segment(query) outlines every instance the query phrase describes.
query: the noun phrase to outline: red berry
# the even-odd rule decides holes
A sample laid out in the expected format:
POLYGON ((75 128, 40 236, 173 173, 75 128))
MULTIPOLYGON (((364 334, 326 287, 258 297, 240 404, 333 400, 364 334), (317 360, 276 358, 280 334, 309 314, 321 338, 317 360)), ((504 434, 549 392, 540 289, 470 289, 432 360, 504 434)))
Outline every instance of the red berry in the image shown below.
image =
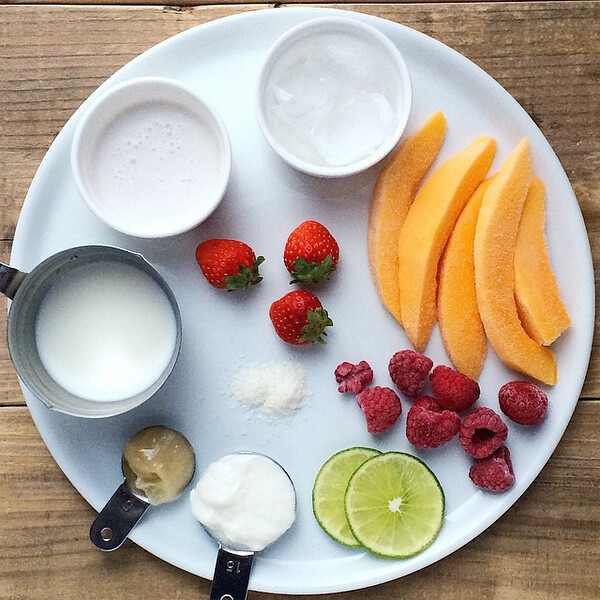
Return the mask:
POLYGON ((445 410, 432 397, 424 396, 413 405, 407 414, 406 429, 407 440, 413 445, 422 448, 435 448, 448 442, 458 433, 460 425, 460 418, 456 412, 445 410))
POLYGON ((401 403, 396 393, 391 388, 375 386, 361 391, 357 396, 357 401, 364 413, 367 425, 368 432, 375 434, 380 433, 388 429, 394 424, 401 413, 401 403))
POLYGON ((291 283, 306 282, 316 283, 329 277, 336 267, 339 259, 339 247, 336 241, 327 228, 318 222, 310 220, 302 223, 289 235, 284 248, 284 264, 293 277, 291 283))
POLYGON ((357 365, 347 362, 343 362, 336 368, 334 373, 336 381, 339 385, 338 390, 340 393, 351 392, 358 393, 362 391, 365 386, 373 380, 373 372, 369 364, 365 361, 360 361, 357 365))
POLYGON ((465 417, 461 424, 459 432, 459 440, 465 451, 476 458, 483 458, 489 456, 502 445, 506 439, 508 431, 507 426, 498 414, 491 409, 484 407, 479 407, 465 417))
POLYGON ((237 240, 221 239, 210 239, 198 245, 195 255, 198 263, 204 275, 210 284, 216 288, 230 291, 246 289, 252 285, 259 283, 263 278, 259 276, 258 267, 264 260, 263 256, 256 257, 252 249, 246 244, 237 240))
POLYGON ((433 365, 433 361, 421 353, 411 350, 402 350, 394 354, 389 363, 388 368, 391 379, 401 392, 409 397, 416 398, 421 395, 427 376, 433 365))
POLYGON ((480 389, 478 383, 448 366, 440 365, 435 368, 430 376, 433 392, 439 404, 444 408, 459 412, 465 410, 477 401, 480 395, 480 389))
POLYGON ((470 479, 479 487, 492 491, 500 492, 505 491, 514 485, 515 478, 509 450, 505 446, 501 446, 494 453, 487 457, 479 460, 472 466, 469 472, 470 479))
POLYGON ((334 325, 316 295, 310 292, 302 290, 296 290, 285 295, 271 305, 269 315, 278 336, 289 344, 301 345, 313 342, 325 344, 322 336, 327 335, 324 328, 334 325))
POLYGON ((548 405, 547 395, 538 387, 532 383, 524 381, 514 381, 504 384, 500 389, 498 395, 500 407, 504 414, 517 423, 524 425, 529 425, 536 424, 542 421, 545 417, 548 405))

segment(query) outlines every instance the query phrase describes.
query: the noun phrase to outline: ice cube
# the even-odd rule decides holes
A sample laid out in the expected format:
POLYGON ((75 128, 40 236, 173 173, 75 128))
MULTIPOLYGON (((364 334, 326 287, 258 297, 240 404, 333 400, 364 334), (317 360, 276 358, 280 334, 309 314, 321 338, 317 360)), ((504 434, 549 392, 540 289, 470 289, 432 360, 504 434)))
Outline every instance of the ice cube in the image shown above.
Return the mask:
POLYGON ((325 41, 320 51, 322 61, 326 62, 330 70, 336 74, 340 81, 349 82, 358 89, 369 92, 377 90, 385 79, 383 69, 379 67, 378 57, 370 45, 362 41, 343 34, 337 33, 329 40, 325 41))
POLYGON ((397 118, 387 99, 381 94, 353 90, 348 96, 348 100, 336 106, 314 125, 311 131, 311 141, 318 153, 329 166, 344 166, 365 158, 378 150, 395 128, 397 123, 397 118))

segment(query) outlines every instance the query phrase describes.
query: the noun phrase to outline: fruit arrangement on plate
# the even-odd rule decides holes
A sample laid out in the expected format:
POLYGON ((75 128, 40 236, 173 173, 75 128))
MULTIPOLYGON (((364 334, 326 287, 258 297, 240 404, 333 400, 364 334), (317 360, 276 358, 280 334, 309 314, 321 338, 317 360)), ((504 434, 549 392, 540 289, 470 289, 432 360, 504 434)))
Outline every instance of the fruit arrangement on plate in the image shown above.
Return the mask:
MULTIPOLYGON (((384 306, 403 327, 414 348, 396 351, 388 365, 389 376, 402 395, 414 402, 406 417, 406 437, 415 448, 439 448, 457 436, 465 452, 476 459, 468 473, 473 484, 492 492, 508 491, 516 480, 509 450, 504 444, 509 430, 501 416, 489 407, 478 407, 461 418, 459 414, 471 409, 481 394, 477 379, 485 361, 488 337, 497 355, 513 369, 551 386, 558 380, 554 354, 548 348, 571 323, 552 272, 544 231, 544 186, 532 173, 529 143, 523 139, 506 160, 499 172, 486 179, 496 151, 496 140, 482 136, 426 176, 443 142, 446 123, 444 115, 437 111, 423 127, 401 145, 381 173, 374 190, 369 221, 368 246, 372 274, 384 306), (434 362, 422 353, 437 319, 447 354, 458 369, 439 364, 430 374, 434 362), (433 395, 423 393, 429 375, 433 395), (543 268, 532 270, 531 256, 543 268)), ((395 558, 412 556, 431 544, 443 523, 443 492, 434 474, 414 456, 393 453, 371 458, 372 449, 352 448, 334 455, 321 467, 313 491, 313 509, 318 522, 329 535, 348 546, 363 545, 377 554, 395 558), (439 499, 429 505, 418 494, 431 501, 431 492, 423 491, 433 480, 439 491, 439 499), (377 498, 378 478, 383 479, 381 498, 377 498)), ((340 258, 340 247, 328 229, 318 221, 305 221, 288 235, 282 258, 294 284, 318 284, 332 275, 340 258)), ((367 360, 354 364, 344 361, 333 373, 341 393, 354 392, 370 434, 380 434, 393 426, 402 412, 402 401, 391 387, 369 386, 374 374, 367 360)), ((241 241, 212 239, 200 243, 195 256, 208 282, 215 287, 234 292, 260 282, 257 267, 263 260, 241 241)), ((326 329, 334 323, 314 292, 302 289, 290 292, 272 304, 268 314, 279 338, 291 344, 325 343, 326 329)), ((531 381, 509 381, 497 392, 501 410, 514 422, 527 426, 543 421, 548 405, 546 393, 531 381)))
MULTIPOLYGON (((297 518, 289 533, 256 571, 255 587, 267 591, 306 593, 350 589, 400 576, 441 558, 479 532, 512 504, 540 469, 567 422, 575 384, 563 388, 565 368, 581 363, 573 359, 571 342, 582 335, 570 285, 560 290, 553 272, 556 234, 545 237, 545 182, 550 196, 556 184, 545 165, 551 162, 537 133, 517 118, 509 134, 490 120, 483 102, 473 121, 466 105, 477 98, 461 91, 480 82, 470 63, 452 54, 443 57, 463 68, 465 81, 451 81, 461 102, 435 101, 435 76, 447 76, 422 51, 428 41, 404 28, 379 23, 415 70, 414 89, 398 87, 415 100, 408 131, 383 167, 361 172, 337 165, 350 180, 313 179, 285 168, 261 137, 247 89, 255 90, 256 57, 265 55, 268 43, 256 40, 261 53, 237 53, 222 64, 228 85, 213 76, 211 106, 219 106, 230 135, 235 179, 216 214, 196 228, 168 241, 124 238, 72 207, 81 200, 72 190, 65 209, 82 235, 142 252, 163 273, 179 304, 184 331, 180 358, 167 383, 144 405, 114 418, 111 430, 89 419, 76 426, 30 403, 34 417, 59 463, 94 507, 106 502, 106 488, 116 470, 102 465, 92 479, 88 463, 119 448, 144 421, 152 426, 157 415, 186 436, 196 451, 198 475, 222 455, 247 450, 270 455, 288 471, 298 491, 297 518), (331 557, 360 565, 345 584, 331 580, 331 557), (305 565, 298 557, 309 543, 325 556, 321 565, 305 565), (525 447, 535 455, 536 443, 544 448, 531 469, 523 459, 525 447), (554 384, 570 393, 566 407, 555 402, 554 384), (242 102, 232 98, 229 83, 239 77, 242 102), (464 515, 483 506, 482 516, 464 515), (288 579, 292 561, 300 569, 288 579), (284 568, 274 568, 281 552, 284 568), (93 449, 87 440, 104 440, 93 449)), ((134 537, 160 557, 207 577, 214 566, 201 558, 190 566, 187 556, 205 556, 206 541, 194 531, 189 506, 176 503, 162 511, 152 511, 134 537), (177 548, 167 542, 175 526, 182 535, 177 548)), ((316 14, 312 9, 269 12, 282 32, 316 14)), ((56 251, 55 239, 43 233, 32 251, 20 237, 14 248, 35 258, 56 251)), ((398 107, 398 127, 408 106, 389 101, 382 112, 386 124, 398 107)), ((67 129, 45 161, 51 165, 68 137, 67 129)), ((185 36, 173 45, 178 57, 191 49, 185 36)), ((229 22, 236 32, 259 15, 229 22)), ((184 72, 173 77, 197 84, 197 76, 184 72)), ((342 127, 338 141, 346 154, 347 128, 342 127)), ((228 149, 229 141, 216 135, 213 146, 228 149)), ((42 184, 29 202, 40 206, 42 184)), ((220 45, 206 44, 208 53, 224 52, 220 45)), ((172 122, 153 133, 168 135, 172 122)), ((374 99, 360 96, 359 110, 374 99)), ((510 108, 515 103, 493 87, 510 108)), ((566 281, 561 258, 557 275, 566 281)), ((158 231, 161 219, 155 219, 152 234, 158 231)))

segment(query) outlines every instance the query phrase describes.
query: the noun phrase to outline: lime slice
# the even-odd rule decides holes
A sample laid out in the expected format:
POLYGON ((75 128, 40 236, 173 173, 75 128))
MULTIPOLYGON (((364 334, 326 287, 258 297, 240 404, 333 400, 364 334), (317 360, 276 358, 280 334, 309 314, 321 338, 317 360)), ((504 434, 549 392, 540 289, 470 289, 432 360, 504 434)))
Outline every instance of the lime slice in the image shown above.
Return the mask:
POLYGON ((365 547, 376 554, 391 558, 406 558, 421 552, 432 543, 440 531, 444 517, 445 501, 443 491, 435 475, 422 461, 409 454, 390 452, 371 458, 358 468, 350 479, 345 498, 346 516, 352 532, 357 540, 365 547))
POLYGON ((358 467, 370 458, 380 455, 379 451, 370 448, 354 447, 336 453, 323 464, 315 480, 312 497, 314 515, 322 529, 335 540, 345 545, 356 547, 361 546, 352 533, 347 521, 344 500, 349 480, 358 467))

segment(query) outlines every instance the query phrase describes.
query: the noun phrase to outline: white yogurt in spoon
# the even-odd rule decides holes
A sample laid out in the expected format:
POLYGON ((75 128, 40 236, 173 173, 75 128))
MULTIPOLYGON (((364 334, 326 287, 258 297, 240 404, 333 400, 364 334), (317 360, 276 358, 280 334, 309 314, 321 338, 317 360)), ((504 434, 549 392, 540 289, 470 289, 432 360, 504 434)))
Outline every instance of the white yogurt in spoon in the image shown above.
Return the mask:
POLYGON ((284 470, 274 461, 262 455, 239 453, 226 456, 209 465, 190 494, 191 511, 194 517, 220 542, 228 549, 237 550, 260 551, 276 540, 291 527, 295 519, 295 493, 293 485, 284 470))

